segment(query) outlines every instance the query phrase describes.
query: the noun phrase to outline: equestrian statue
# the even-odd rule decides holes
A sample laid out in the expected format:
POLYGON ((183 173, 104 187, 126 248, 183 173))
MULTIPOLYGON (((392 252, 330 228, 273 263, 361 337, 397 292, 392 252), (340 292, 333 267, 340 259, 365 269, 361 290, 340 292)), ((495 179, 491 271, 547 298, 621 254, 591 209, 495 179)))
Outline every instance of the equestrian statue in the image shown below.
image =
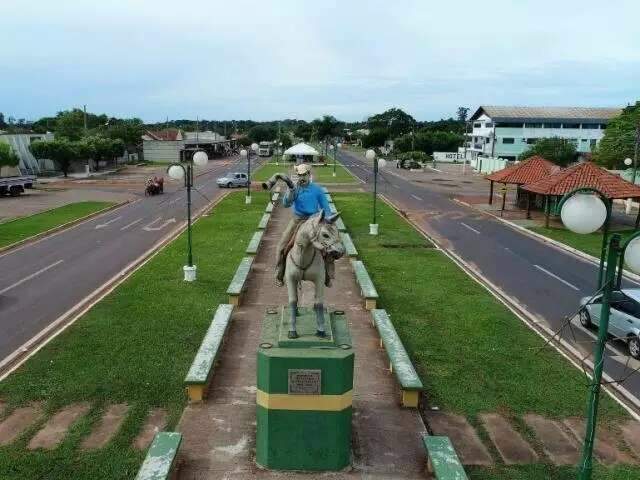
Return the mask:
POLYGON ((332 215, 325 194, 320 186, 311 181, 311 167, 307 164, 298 164, 294 168, 298 178, 295 184, 285 174, 276 174, 263 184, 264 189, 270 189, 281 179, 288 187, 284 194, 282 203, 286 208, 293 207, 293 214, 277 246, 276 255, 276 286, 283 286, 286 280, 291 320, 288 338, 294 339, 299 337, 296 330, 296 320, 298 312, 298 287, 303 280, 313 282, 315 287, 314 309, 316 316, 316 336, 326 338, 324 312, 324 287, 331 287, 335 274, 335 260, 341 258, 346 253, 335 224, 340 214, 332 215))

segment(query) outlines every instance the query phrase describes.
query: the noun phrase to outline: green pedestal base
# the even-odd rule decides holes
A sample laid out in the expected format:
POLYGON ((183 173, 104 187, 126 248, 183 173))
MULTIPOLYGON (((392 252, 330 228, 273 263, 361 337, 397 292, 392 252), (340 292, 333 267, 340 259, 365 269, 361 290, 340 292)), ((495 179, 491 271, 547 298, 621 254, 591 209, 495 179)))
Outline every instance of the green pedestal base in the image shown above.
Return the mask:
POLYGON ((300 338, 293 340, 286 338, 288 327, 288 309, 266 314, 263 328, 261 345, 258 352, 256 457, 258 464, 270 469, 319 471, 330 470, 340 470, 350 465, 353 374, 354 357, 346 317, 340 312, 327 313, 327 339, 319 339, 313 336, 315 332, 315 315, 312 310, 302 308, 298 322, 298 331, 300 338))

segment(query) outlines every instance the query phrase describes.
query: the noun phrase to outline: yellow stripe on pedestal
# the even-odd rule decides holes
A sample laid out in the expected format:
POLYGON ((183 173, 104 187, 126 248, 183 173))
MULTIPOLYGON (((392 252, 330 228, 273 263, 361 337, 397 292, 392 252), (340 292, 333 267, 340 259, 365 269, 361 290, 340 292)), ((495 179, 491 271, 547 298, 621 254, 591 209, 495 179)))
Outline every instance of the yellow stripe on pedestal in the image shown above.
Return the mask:
POLYGON ((266 409, 279 410, 295 410, 318 411, 342 411, 352 405, 352 389, 340 395, 301 395, 279 394, 270 394, 257 389, 256 403, 266 409))

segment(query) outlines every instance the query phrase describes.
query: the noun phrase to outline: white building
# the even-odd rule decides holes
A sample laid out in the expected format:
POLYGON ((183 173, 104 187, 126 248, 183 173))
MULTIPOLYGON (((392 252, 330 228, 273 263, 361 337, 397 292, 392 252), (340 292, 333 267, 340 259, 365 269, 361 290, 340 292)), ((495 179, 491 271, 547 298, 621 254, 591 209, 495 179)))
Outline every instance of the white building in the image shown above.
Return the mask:
POLYGON ((474 158, 479 155, 504 158, 513 161, 539 139, 556 137, 565 138, 572 142, 580 154, 590 153, 603 136, 607 125, 611 119, 621 113, 621 108, 550 107, 526 107, 480 106, 471 117, 471 132, 466 133, 467 140, 465 146, 470 157, 474 158))
POLYGON ((201 148, 207 152, 211 158, 216 154, 221 155, 230 150, 231 141, 215 132, 210 131, 200 132, 184 132, 174 129, 159 131, 148 131, 142 136, 143 144, 143 153, 145 161, 166 163, 174 163, 180 161, 180 152, 186 148, 201 148))

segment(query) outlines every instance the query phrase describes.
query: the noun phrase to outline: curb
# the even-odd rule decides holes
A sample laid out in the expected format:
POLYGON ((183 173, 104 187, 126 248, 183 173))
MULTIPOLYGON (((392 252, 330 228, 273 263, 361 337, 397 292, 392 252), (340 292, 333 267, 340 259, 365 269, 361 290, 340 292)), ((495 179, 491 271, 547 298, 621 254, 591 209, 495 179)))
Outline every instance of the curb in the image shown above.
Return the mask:
MULTIPOLYGON (((581 259, 596 265, 600 265, 600 259, 560 242, 528 229, 515 223, 498 216, 490 212, 484 211, 477 208, 471 204, 458 199, 453 199, 453 201, 457 203, 494 218, 511 228, 519 232, 529 236, 543 243, 548 244, 572 254, 581 259)), ((640 275, 635 274, 626 270, 623 270, 623 276, 635 281, 640 282, 640 275)))
MULTIPOLYGON (((529 328, 544 340, 548 341, 554 337, 555 332, 544 324, 534 315, 489 280, 480 272, 455 253, 443 247, 427 232, 409 218, 403 215, 397 205, 385 196, 380 194, 381 198, 409 224, 430 241, 464 272, 486 290, 508 309, 529 328)), ((607 384, 602 385, 602 389, 615 401, 619 404, 636 420, 640 421, 640 400, 625 388, 615 383, 613 378, 603 372, 603 378, 607 384)), ((570 344, 561 338, 557 338, 555 342, 550 342, 554 349, 567 360, 577 369, 583 371, 579 363, 583 359, 583 355, 570 344)), ((584 364, 593 371, 593 362, 584 359, 584 364)), ((587 371, 587 375, 592 378, 591 373, 587 371)))
MULTIPOLYGON (((111 211, 131 203, 131 200, 125 200, 125 201, 115 204, 84 216, 42 232, 0 248, 0 253, 4 253, 12 249, 35 241, 45 237, 77 225, 100 215, 111 211)), ((62 205, 61 207, 56 207, 23 217, 20 217, 1 224, 4 226, 12 222, 28 218, 60 208, 66 205, 62 205)))
MULTIPOLYGON (((176 229, 169 233, 141 255, 87 296, 22 345, 0 362, 0 382, 23 364, 43 347, 74 323, 95 305, 103 299, 139 269, 159 253, 170 243, 186 230, 187 222, 183 221, 176 229)), ((222 192, 220 196, 202 208, 192 216, 192 225, 226 198, 232 192, 222 192)))

